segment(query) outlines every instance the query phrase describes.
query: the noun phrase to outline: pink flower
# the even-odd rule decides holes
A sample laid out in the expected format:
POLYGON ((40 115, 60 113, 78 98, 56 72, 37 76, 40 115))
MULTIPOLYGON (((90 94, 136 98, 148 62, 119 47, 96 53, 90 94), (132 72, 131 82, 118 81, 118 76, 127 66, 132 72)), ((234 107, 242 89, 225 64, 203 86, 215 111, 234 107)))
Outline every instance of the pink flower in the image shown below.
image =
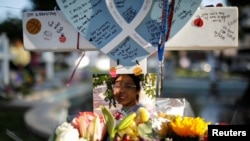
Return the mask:
POLYGON ((86 139, 91 140, 102 140, 106 132, 106 128, 104 122, 104 118, 103 116, 93 112, 79 112, 79 113, 72 121, 72 125, 76 128, 77 128, 80 134, 80 136, 86 139))

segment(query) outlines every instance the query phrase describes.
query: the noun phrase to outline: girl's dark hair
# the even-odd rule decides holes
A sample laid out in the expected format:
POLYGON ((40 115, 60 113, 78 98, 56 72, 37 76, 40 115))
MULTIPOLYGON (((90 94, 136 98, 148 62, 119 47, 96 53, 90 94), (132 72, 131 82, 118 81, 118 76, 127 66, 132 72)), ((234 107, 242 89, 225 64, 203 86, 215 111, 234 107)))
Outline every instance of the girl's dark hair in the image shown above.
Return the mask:
POLYGON ((119 74, 114 78, 113 83, 115 83, 116 79, 122 75, 127 75, 132 78, 133 81, 136 86, 136 90, 140 91, 141 89, 141 80, 140 76, 139 76, 132 74, 119 74))

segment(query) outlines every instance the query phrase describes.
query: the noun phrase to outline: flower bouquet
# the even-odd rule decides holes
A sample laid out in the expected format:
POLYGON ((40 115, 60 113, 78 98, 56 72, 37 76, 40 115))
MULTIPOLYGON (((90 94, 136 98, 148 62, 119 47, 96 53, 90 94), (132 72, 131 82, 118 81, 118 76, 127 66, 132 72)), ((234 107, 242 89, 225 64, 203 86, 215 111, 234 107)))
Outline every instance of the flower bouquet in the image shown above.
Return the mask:
POLYGON ((160 139, 168 139, 174 141, 206 141, 207 139, 207 128, 210 123, 199 117, 185 117, 178 115, 177 116, 173 115, 169 115, 159 112, 153 121, 153 125, 152 127, 157 134, 158 134, 160 139))
POLYGON ((149 113, 147 109, 143 107, 139 108, 136 112, 131 113, 128 115, 118 116, 117 113, 113 113, 107 108, 103 106, 101 109, 101 114, 97 114, 93 112, 81 112, 70 122, 65 122, 58 126, 55 131, 54 135, 51 137, 50 141, 101 141, 105 140, 110 141, 169 141, 206 141, 206 136, 207 128, 210 123, 199 117, 191 117, 176 115, 169 115, 159 111, 151 115, 149 113))
POLYGON ((101 141, 104 137, 106 132, 106 128, 104 122, 104 118, 102 115, 94 113, 95 112, 79 112, 79 114, 75 117, 74 117, 72 121, 67 122, 63 122, 63 123, 56 127, 56 129, 54 133, 50 138, 49 141, 101 141))

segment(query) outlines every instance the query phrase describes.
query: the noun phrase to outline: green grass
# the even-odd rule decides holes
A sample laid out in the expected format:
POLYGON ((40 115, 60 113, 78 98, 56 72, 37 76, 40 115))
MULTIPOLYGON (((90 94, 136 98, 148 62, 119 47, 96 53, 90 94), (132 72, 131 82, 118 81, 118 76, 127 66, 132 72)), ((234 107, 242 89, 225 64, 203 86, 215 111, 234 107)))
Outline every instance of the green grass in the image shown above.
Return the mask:
POLYGON ((3 141, 14 141, 14 139, 9 136, 6 131, 9 130, 22 140, 25 141, 43 141, 46 139, 43 139, 33 134, 32 133, 32 132, 27 129, 24 120, 24 116, 25 110, 15 109, 0 109, 0 140, 3 141))

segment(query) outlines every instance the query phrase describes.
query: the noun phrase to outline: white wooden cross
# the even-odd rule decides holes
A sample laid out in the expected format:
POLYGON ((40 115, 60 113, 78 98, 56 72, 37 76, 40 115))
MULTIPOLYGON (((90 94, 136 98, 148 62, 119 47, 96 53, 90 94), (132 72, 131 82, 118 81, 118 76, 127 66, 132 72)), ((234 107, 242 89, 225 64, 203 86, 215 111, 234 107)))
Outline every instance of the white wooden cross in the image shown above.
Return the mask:
MULTIPOLYGON (((197 9, 189 21, 183 26, 181 30, 177 33, 165 43, 165 50, 221 50, 231 48, 238 48, 238 7, 206 7, 197 9)), ((81 36, 79 34, 72 26, 62 14, 61 11, 36 11, 34 12, 23 12, 23 25, 24 45, 25 49, 33 51, 51 52, 78 51, 84 50, 85 51, 92 51, 99 50, 88 41, 88 40, 81 36), (26 26, 29 20, 36 19, 40 22, 40 26, 43 27, 39 33, 35 34, 31 34, 28 30, 26 26), (62 40, 67 32, 67 38, 66 43, 62 40), (64 29, 64 34, 58 33, 64 29)), ((147 58, 138 62, 141 66, 144 73, 148 72, 147 71, 147 58)), ((129 73, 133 71, 133 68, 130 69, 124 68, 117 70, 117 73, 122 73, 124 72, 129 73)), ((112 60, 111 59, 110 66, 117 66, 116 61, 112 60)))
POLYGON ((9 74, 9 64, 11 57, 11 55, 9 51, 9 40, 6 35, 7 34, 3 33, 0 36, 0 62, 1 68, 0 72, 3 72, 0 75, 1 81, 0 79, 0 84, 2 80, 4 84, 7 85, 10 83, 9 74))

